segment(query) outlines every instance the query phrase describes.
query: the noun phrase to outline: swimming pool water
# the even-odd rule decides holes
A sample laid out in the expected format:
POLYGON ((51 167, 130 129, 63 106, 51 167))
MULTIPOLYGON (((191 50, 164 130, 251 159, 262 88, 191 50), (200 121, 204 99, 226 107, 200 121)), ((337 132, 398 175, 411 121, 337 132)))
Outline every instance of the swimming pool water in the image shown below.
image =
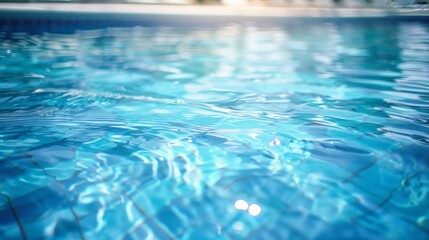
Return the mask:
POLYGON ((58 33, 47 30, 41 33, 18 32, 6 25, 1 28, 0 43, 0 239, 7 239, 146 239, 429 239, 429 25, 424 22, 345 22, 262 25, 247 23, 205 27, 142 27, 106 28, 58 33))

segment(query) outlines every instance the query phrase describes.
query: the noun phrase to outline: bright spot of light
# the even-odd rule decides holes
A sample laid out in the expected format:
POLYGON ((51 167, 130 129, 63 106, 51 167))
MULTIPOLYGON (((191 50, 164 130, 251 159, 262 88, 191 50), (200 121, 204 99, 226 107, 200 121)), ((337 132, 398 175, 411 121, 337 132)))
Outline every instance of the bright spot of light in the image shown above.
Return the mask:
POLYGON ((234 205, 235 208, 239 210, 247 210, 249 208, 249 204, 245 201, 240 199, 241 200, 237 200, 234 205))
POLYGON ((281 142, 279 139, 275 138, 275 139, 270 142, 269 141, 269 146, 278 146, 282 143, 281 142))
POLYGON ((262 210, 260 206, 256 204, 251 204, 248 209, 248 213, 252 216, 257 216, 261 213, 261 209, 262 210))
POLYGON ((259 136, 258 135, 257 133, 251 133, 249 134, 248 134, 251 138, 255 139, 259 136))
POLYGON ((319 96, 317 96, 314 102, 316 103, 320 103, 318 104, 324 103, 323 99, 319 96))

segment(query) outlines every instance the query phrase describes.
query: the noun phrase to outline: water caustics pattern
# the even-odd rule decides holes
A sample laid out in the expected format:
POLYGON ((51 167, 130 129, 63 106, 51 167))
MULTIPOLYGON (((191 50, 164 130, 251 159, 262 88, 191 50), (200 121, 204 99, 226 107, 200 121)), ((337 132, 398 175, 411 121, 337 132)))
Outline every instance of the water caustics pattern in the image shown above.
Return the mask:
POLYGON ((65 34, 48 32, 33 34, 3 28, 0 39, 0 239, 7 239, 308 239, 429 239, 429 24, 422 22, 399 22, 311 23, 260 26, 252 23, 205 27, 139 27, 80 30, 65 34))

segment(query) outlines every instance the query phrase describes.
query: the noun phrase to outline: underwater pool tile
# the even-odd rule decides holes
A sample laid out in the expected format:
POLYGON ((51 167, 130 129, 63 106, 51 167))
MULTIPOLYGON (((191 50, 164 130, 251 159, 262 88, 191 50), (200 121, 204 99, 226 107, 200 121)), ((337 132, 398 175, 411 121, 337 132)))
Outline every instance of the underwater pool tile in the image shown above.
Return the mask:
POLYGON ((249 238, 254 239, 258 239, 257 236, 265 235, 269 238, 284 239, 282 238, 293 239, 298 239, 311 238, 320 235, 320 230, 321 230, 330 226, 321 220, 321 219, 311 214, 309 214, 305 211, 292 209, 287 209, 281 213, 285 216, 281 218, 274 219, 264 228, 260 229, 248 235, 249 238), (301 232, 299 229, 302 225, 308 226, 312 226, 312 231, 301 232))
POLYGON ((89 149, 99 151, 103 151, 111 149, 116 147, 117 145, 117 144, 111 141, 107 140, 103 138, 99 138, 101 139, 93 140, 91 141, 90 145, 86 146, 85 147, 89 149))
POLYGON ((45 169, 44 171, 47 175, 52 177, 58 181, 63 181, 72 178, 80 168, 73 164, 69 163, 62 162, 51 168, 49 167, 43 169, 45 169))
MULTIPOLYGON (((332 215, 326 215, 319 216, 327 222, 336 223, 347 223, 356 221, 379 210, 386 200, 386 196, 379 196, 372 194, 357 186, 351 183, 344 183, 336 187, 326 188, 322 189, 317 196, 314 201, 316 203, 320 200, 322 204, 327 204, 327 206, 336 210, 332 212, 332 215), (331 199, 338 204, 333 204, 328 200, 331 199)), ((314 208, 315 204, 313 207, 314 212, 324 213, 323 209, 323 205, 321 209, 314 208)))
POLYGON ((96 213, 99 209, 105 207, 106 203, 109 203, 117 201, 119 202, 121 200, 118 198, 112 199, 112 201, 107 201, 103 199, 94 199, 91 201, 82 202, 79 198, 77 198, 70 202, 70 205, 73 209, 76 215, 80 218, 84 218, 90 215, 92 215, 96 213))
POLYGON ((50 184, 54 181, 52 177, 46 176, 42 169, 30 169, 24 173, 26 174, 22 174, 17 178, 22 180, 21 184, 19 184, 19 189, 13 179, 9 179, 4 182, 2 188, 2 192, 9 195, 13 199, 22 196, 39 188, 50 184))
POLYGON ((32 163, 30 158, 21 154, 8 154, 5 158, 1 160, 0 164, 2 168, 0 172, 4 173, 3 177, 6 177, 8 173, 10 178, 18 177, 28 171, 32 171, 34 167, 34 163, 32 163))
POLYGON ((137 224, 141 221, 146 221, 145 217, 140 214, 136 209, 132 202, 131 202, 126 199, 124 202, 119 201, 115 203, 109 203, 109 205, 104 205, 99 208, 94 212, 79 219, 83 231, 89 239, 96 239, 99 233, 110 237, 108 238, 117 238, 124 235, 126 233, 136 224, 137 224), (114 222, 117 227, 115 231, 113 231, 106 226, 106 222, 114 222))
MULTIPOLYGON (((173 236, 177 236, 178 235, 185 230, 185 229, 189 224, 188 219, 184 216, 180 214, 180 210, 171 205, 169 206, 164 208, 157 212, 157 215, 153 217, 156 218, 159 223, 163 225, 166 230, 173 236)), ((190 207, 192 206, 187 206, 190 207)))
POLYGON ((154 215, 160 209, 164 208, 173 199, 169 198, 163 198, 162 195, 172 191, 172 189, 165 189, 165 187, 161 187, 159 181, 151 181, 149 185, 141 187, 146 190, 142 191, 137 191, 129 196, 134 202, 140 206, 144 206, 144 208, 140 207, 145 213, 148 216, 154 215))
POLYGON ((33 222, 36 222, 46 217, 55 213, 55 210, 62 210, 67 206, 62 194, 51 194, 50 196, 43 198, 36 200, 38 201, 30 202, 26 203, 25 205, 21 203, 21 205, 15 207, 17 215, 19 216, 20 220, 24 226, 33 222), (46 212, 46 208, 52 209, 46 212))
POLYGON ((344 143, 340 142, 338 143, 335 142, 331 143, 321 143, 313 144, 313 148, 311 151, 311 156, 320 160, 325 161, 331 164, 334 164, 350 172, 354 172, 374 162, 378 157, 367 151, 362 148, 363 147, 350 145, 345 142, 344 143))
POLYGON ((356 185, 370 193, 381 197, 385 196, 386 197, 390 195, 393 190, 399 188, 402 180, 402 176, 397 173, 385 168, 379 167, 371 167, 366 170, 360 173, 351 180, 352 183, 356 185))
POLYGON ((13 203, 15 207, 25 207, 32 204, 39 204, 40 200, 41 202, 42 203, 48 201, 56 201, 62 199, 64 196, 64 190, 62 186, 56 182, 52 182, 52 183, 46 186, 34 189, 34 190, 22 196, 13 199, 13 203))
POLYGON ((7 240, 20 239, 24 239, 21 234, 20 231, 19 227, 15 224, 16 225, 4 225, 4 227, 0 228, 0 237, 3 239, 7 240), (16 237, 19 236, 21 237, 16 237))
MULTIPOLYGON (((0 213, 2 217, 1 216, 0 222, 2 225, 2 227, 0 231, 2 233, 9 228, 17 227, 17 222, 15 216, 6 199, 5 198, 5 202, 2 202, 0 206, 0 213)), ((4 198, 3 196, 2 194, 2 198, 4 198)))
POLYGON ((359 138, 360 144, 365 147, 371 147, 375 149, 373 151, 378 153, 379 155, 385 153, 383 152, 388 152, 401 147, 401 144, 393 140, 395 139, 391 139, 382 135, 364 135, 360 137, 359 138))
POLYGON ((81 238, 79 225, 75 220, 71 213, 67 210, 63 208, 58 208, 55 214, 50 213, 46 214, 34 221, 24 223, 24 227, 28 233, 30 239, 50 238, 56 236, 63 238, 81 238))
POLYGON ((360 132, 354 130, 348 129, 336 128, 332 128, 327 130, 327 134, 331 137, 335 139, 341 139, 344 141, 351 141, 362 138, 364 134, 360 132))
POLYGON ((147 226, 143 220, 139 220, 126 234, 125 233, 121 239, 128 240, 132 240, 132 239, 136 240, 146 238, 144 239, 149 239, 154 237, 153 232, 147 226))
POLYGON ((314 181, 317 185, 317 181, 323 179, 329 180, 336 181, 343 179, 350 175, 350 171, 330 162, 316 158, 311 157, 302 161, 298 164, 296 168, 292 169, 291 173, 297 177, 301 182, 306 182, 310 183, 313 182, 311 177, 313 176, 315 177, 314 181), (309 170, 311 173, 309 174, 309 170))
MULTIPOLYGON (((191 228, 182 235, 182 238, 187 239, 206 239, 215 238, 220 236, 224 236, 225 235, 221 232, 222 233, 218 235, 219 227, 216 223, 207 222, 202 220, 201 224, 197 225, 198 226, 191 225, 191 228)), ((229 239, 226 237, 225 237, 225 238, 229 239)))
POLYGON ((386 203, 383 207, 384 210, 389 212, 395 217, 402 221, 409 222, 407 223, 414 225, 415 229, 420 229, 422 233, 429 232, 429 228, 426 225, 419 221, 423 218, 427 218, 429 213, 425 213, 426 206, 414 206, 414 204, 410 202, 408 206, 404 204, 404 201, 400 206, 396 200, 394 199, 398 196, 393 195, 390 201, 386 203))
POLYGON ((360 226, 356 227, 352 227, 355 225, 352 223, 340 223, 334 225, 330 228, 323 229, 319 235, 321 239, 329 238, 329 236, 334 235, 338 238, 341 239, 368 239, 375 240, 380 239, 381 235, 381 234, 376 231, 376 229, 365 228, 360 226))
POLYGON ((427 230, 421 228, 411 221, 409 221, 402 219, 390 214, 384 214, 387 212, 381 208, 380 210, 359 218, 358 222, 365 228, 369 229, 373 232, 378 232, 380 229, 387 233, 385 234, 391 238, 407 238, 411 234, 419 239, 424 239, 427 234, 427 230), (395 229, 399 225, 404 226, 400 229, 395 229), (379 221, 380 218, 384 221, 379 221), (389 222, 389 225, 384 223, 389 222))
MULTIPOLYGON (((429 206, 428 195, 428 189, 429 185, 427 179, 428 181, 429 174, 426 168, 419 171, 413 172, 404 177, 401 183, 401 187, 396 190, 393 194, 389 203, 400 208, 410 208, 412 209, 417 208, 425 209, 429 206)), ((425 212, 421 214, 426 214, 425 212)))

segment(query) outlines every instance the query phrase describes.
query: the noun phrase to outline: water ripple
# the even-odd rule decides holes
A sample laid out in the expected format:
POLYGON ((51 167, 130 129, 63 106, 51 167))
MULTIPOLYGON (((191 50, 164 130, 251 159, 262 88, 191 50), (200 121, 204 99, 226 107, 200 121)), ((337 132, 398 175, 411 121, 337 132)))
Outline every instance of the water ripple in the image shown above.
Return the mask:
POLYGON ((429 176, 427 156, 429 149, 429 47, 427 22, 408 22, 322 23, 307 23, 261 26, 249 23, 208 28, 178 27, 133 27, 80 30, 67 34, 46 32, 42 34, 12 33, 0 34, 0 217, 0 239, 15 239, 21 236, 34 238, 185 239, 241 238, 262 239, 329 239, 333 238, 398 239, 408 238, 425 239, 429 237, 429 176))

